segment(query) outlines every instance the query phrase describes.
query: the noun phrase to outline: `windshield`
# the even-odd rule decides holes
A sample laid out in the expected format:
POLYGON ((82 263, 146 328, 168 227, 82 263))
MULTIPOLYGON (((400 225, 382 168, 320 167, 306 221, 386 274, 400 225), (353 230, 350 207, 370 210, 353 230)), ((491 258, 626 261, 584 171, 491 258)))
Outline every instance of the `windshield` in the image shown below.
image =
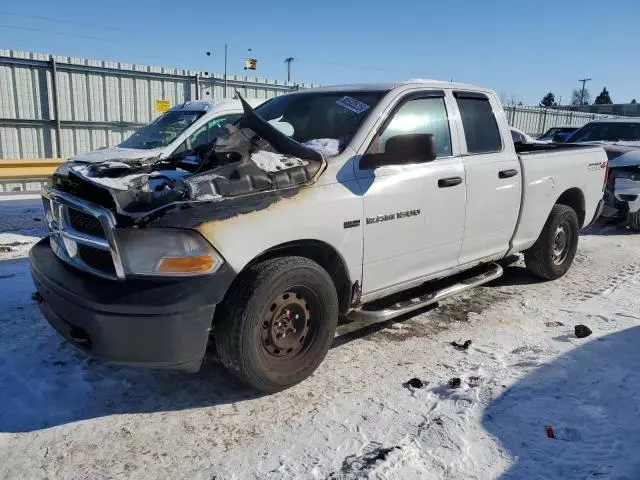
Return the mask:
POLYGON ((598 141, 636 141, 640 140, 640 122, 631 122, 627 123, 621 122, 593 122, 586 125, 574 133, 571 137, 567 139, 567 143, 576 143, 598 141))
POLYGON ((124 148, 143 149, 150 149, 163 147, 168 145, 172 142, 186 129, 202 116, 204 115, 205 111, 169 111, 151 123, 139 129, 119 146, 124 148))
POLYGON ((365 118, 387 92, 383 91, 351 92, 305 92, 286 95, 274 98, 257 108, 256 111, 263 119, 268 121, 286 135, 301 143, 311 142, 315 140, 335 140, 337 144, 336 154, 343 150, 357 131, 365 118))

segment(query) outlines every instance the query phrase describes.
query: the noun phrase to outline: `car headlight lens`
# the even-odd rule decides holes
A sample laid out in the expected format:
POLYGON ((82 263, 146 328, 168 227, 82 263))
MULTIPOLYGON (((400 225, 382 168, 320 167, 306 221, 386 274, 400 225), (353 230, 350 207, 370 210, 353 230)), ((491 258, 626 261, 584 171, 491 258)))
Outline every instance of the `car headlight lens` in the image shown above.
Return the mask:
POLYGON ((117 231, 119 249, 125 273, 132 275, 183 276, 192 276, 213 273, 220 268, 224 261, 218 252, 196 231, 171 228, 126 228, 117 231))

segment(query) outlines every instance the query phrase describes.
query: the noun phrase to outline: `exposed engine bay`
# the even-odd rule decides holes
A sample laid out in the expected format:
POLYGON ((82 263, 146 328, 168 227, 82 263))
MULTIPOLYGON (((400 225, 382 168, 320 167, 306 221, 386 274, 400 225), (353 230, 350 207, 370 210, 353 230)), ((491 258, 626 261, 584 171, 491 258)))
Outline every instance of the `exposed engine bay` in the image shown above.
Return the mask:
POLYGON ((214 143, 162 159, 116 159, 93 163, 67 162, 60 167, 53 177, 53 187, 110 209, 117 215, 119 224, 123 226, 140 225, 159 219, 174 210, 179 212, 190 207, 200 211, 206 204, 206 209, 201 212, 206 219, 225 218, 261 208, 283 197, 295 195, 302 186, 313 183, 324 170, 327 162, 321 153, 294 140, 261 118, 246 101, 241 98, 244 114, 236 125, 226 125, 226 134, 216 138, 214 143))

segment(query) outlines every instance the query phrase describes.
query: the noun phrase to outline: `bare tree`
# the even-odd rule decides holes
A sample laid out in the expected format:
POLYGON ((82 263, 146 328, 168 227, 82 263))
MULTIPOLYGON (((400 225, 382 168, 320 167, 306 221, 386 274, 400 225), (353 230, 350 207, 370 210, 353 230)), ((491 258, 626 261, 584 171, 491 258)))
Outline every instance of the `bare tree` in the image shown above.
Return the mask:
POLYGON ((588 105, 591 99, 591 95, 587 89, 584 89, 584 96, 582 89, 573 89, 571 99, 571 105, 579 106, 580 105, 588 105))

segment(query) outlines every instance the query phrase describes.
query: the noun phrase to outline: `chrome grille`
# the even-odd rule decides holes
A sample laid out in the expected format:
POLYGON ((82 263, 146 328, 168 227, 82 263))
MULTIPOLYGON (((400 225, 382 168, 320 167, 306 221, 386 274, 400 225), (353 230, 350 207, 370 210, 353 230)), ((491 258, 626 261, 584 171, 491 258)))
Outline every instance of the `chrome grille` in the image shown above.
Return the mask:
POLYGON ((50 243, 53 251, 60 259, 82 270, 104 278, 115 279, 124 279, 124 272, 115 239, 115 219, 112 213, 105 208, 52 189, 47 188, 42 191, 46 223, 49 231, 50 243))

